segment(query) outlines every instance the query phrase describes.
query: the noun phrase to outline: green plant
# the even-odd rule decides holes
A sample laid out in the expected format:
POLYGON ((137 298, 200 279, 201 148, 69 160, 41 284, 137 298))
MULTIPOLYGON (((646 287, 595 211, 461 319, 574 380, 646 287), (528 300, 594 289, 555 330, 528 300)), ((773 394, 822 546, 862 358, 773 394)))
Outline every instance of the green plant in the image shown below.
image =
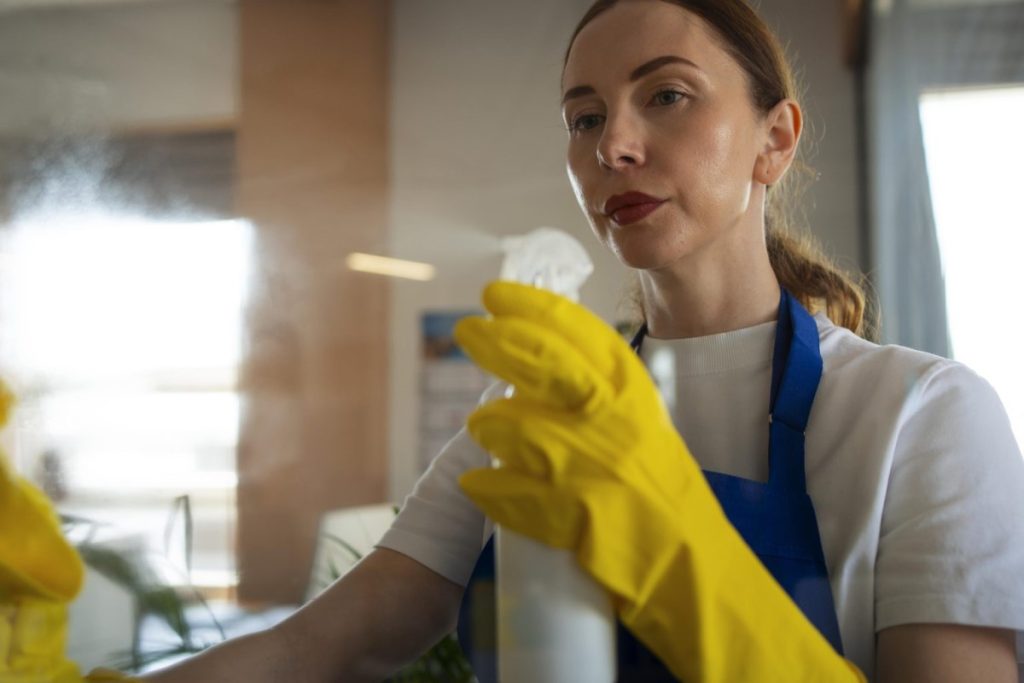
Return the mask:
MULTIPOLYGON (((134 627, 131 648, 126 651, 117 653, 107 666, 136 673, 150 665, 172 657, 197 653, 213 644, 198 640, 186 613, 189 604, 200 604, 208 611, 211 622, 219 633, 221 641, 226 638, 223 628, 199 591, 184 581, 185 587, 175 587, 165 584, 158 569, 161 564, 168 564, 166 558, 142 548, 117 548, 92 540, 102 523, 83 517, 63 514, 61 518, 65 531, 84 532, 75 546, 86 565, 125 590, 132 596, 135 608, 134 627), (164 623, 177 637, 179 642, 156 647, 142 640, 142 625, 148 617, 164 623)), ((175 511, 181 510, 184 518, 186 561, 190 561, 191 535, 191 510, 187 497, 183 496, 174 501, 175 511)))

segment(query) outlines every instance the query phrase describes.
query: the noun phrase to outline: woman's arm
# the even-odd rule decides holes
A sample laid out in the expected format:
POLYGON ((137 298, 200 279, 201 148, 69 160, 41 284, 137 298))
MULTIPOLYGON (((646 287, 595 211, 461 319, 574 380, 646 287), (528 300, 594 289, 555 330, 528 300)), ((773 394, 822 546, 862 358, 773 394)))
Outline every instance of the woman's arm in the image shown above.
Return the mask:
POLYGON ((155 683, 224 683, 242 681, 250 683, 287 681, 295 683, 379 681, 422 653, 454 628, 463 588, 404 555, 387 549, 376 549, 328 589, 278 626, 257 634, 229 641, 171 668, 147 676, 143 680, 155 683))
POLYGON ((884 629, 878 634, 876 656, 876 680, 881 683, 1017 683, 1018 677, 1015 649, 1015 634, 1012 630, 945 624, 909 624, 884 629))

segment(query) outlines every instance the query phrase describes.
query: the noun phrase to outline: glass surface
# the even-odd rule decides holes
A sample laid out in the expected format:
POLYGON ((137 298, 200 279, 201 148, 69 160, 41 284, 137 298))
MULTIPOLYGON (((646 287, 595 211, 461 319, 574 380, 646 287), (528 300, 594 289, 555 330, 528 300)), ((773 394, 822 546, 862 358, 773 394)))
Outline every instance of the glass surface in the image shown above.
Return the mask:
MULTIPOLYGON (((224 638, 275 623, 371 549, 416 479, 462 424, 490 380, 456 352, 448 327, 458 316, 480 310, 480 289, 500 273, 503 240, 547 225, 567 231, 581 242, 596 266, 580 300, 611 323, 623 321, 629 272, 592 235, 566 177, 566 130, 560 114, 560 79, 566 42, 591 0, 290 2, 211 0, 1 0, 0 16, 0 375, 15 389, 20 403, 0 442, 20 473, 42 488, 65 517, 65 533, 87 558, 86 588, 72 607, 69 654, 86 669, 99 664, 145 670, 224 638), (160 609, 136 613, 135 599, 177 595, 160 609)), ((851 266, 859 260, 854 82, 839 50, 838 4, 766 2, 763 12, 802 57, 813 129, 814 167, 821 172, 805 204, 810 224, 840 261, 851 266)))

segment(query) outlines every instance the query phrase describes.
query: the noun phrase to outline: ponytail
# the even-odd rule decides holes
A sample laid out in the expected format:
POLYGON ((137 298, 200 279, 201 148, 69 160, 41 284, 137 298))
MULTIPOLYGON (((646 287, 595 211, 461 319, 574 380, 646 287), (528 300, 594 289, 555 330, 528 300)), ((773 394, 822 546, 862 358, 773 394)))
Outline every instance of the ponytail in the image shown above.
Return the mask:
POLYGON ((844 327, 863 337, 871 339, 875 336, 876 325, 868 315, 867 299, 862 282, 855 282, 850 276, 838 269, 835 265, 821 250, 816 241, 807 236, 797 236, 776 227, 769 226, 766 232, 767 250, 771 266, 780 285, 791 293, 806 308, 812 313, 823 311, 835 325, 844 327))

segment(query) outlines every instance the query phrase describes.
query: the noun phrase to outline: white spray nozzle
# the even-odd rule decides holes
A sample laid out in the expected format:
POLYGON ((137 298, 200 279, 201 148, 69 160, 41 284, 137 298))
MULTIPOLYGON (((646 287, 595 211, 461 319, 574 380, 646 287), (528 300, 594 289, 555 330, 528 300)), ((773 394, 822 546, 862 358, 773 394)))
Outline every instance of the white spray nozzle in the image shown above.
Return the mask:
POLYGON ((547 227, 540 227, 524 235, 502 239, 502 248, 506 255, 500 273, 501 279, 515 281, 540 287, 578 301, 580 288, 593 270, 593 263, 580 242, 563 230, 547 227))

